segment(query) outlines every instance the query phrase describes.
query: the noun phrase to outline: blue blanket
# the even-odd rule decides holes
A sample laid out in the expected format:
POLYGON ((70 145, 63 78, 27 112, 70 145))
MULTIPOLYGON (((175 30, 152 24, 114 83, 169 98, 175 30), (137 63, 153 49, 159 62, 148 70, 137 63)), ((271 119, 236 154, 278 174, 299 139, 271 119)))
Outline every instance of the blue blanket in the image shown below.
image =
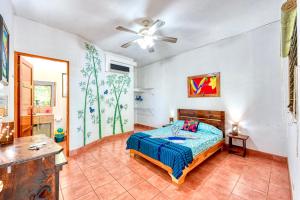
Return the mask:
POLYGON ((127 141, 127 149, 133 149, 142 153, 154 159, 158 160, 173 169, 173 176, 178 179, 181 176, 184 169, 186 167, 193 161, 193 156, 192 151, 190 148, 170 142, 169 141, 157 138, 150 138, 150 135, 143 133, 138 133, 131 135, 127 141))

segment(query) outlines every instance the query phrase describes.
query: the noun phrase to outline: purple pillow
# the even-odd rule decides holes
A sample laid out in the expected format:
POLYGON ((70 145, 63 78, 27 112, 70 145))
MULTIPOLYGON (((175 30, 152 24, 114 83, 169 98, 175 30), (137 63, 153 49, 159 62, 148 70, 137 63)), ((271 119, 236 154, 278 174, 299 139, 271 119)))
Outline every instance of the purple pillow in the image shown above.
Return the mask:
POLYGON ((186 120, 185 119, 184 124, 182 128, 182 130, 193 132, 197 132, 198 124, 199 126, 199 121, 193 120, 186 120))

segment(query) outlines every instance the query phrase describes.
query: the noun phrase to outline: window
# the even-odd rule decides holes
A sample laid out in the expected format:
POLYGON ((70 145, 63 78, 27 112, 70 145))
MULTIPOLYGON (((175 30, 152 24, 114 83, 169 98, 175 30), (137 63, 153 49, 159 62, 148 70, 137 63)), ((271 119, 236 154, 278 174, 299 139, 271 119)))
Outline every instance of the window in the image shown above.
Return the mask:
POLYGON ((293 34, 291 40, 291 44, 288 57, 289 57, 289 68, 288 72, 289 84, 289 104, 288 106, 289 110, 293 115, 296 119, 297 109, 296 110, 297 97, 297 53, 297 22, 295 22, 293 34))
POLYGON ((37 106, 49 106, 54 107, 55 105, 55 83, 53 82, 35 81, 34 90, 34 105, 37 106))

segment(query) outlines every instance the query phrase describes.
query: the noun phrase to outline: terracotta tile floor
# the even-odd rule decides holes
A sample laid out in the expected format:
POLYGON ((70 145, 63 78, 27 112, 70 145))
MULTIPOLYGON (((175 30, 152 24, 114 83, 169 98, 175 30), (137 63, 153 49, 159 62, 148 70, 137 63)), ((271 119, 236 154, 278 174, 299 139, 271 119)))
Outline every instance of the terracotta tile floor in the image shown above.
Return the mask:
POLYGON ((255 200, 266 199, 270 200, 281 199, 286 200, 290 199, 290 190, 287 165, 285 162, 252 155, 245 158, 229 154, 225 151, 219 152, 193 170, 186 178, 185 184, 178 186, 172 184, 168 175, 165 171, 159 168, 139 157, 134 159, 129 157, 129 152, 125 150, 125 146, 128 135, 122 135, 100 143, 96 146, 76 156, 69 158, 69 163, 63 169, 60 176, 60 199, 69 200, 102 200, 110 199, 125 200, 138 199, 145 200, 149 199, 162 200, 166 199, 185 200, 212 200, 219 199, 242 200, 252 199, 255 200))

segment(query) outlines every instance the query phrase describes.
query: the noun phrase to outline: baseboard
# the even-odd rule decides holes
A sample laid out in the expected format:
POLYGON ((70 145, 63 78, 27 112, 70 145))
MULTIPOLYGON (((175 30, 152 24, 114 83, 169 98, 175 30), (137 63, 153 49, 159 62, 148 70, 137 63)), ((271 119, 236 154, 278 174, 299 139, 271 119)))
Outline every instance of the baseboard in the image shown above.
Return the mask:
MULTIPOLYGON (((269 159, 280 162, 287 162, 287 157, 277 155, 269 153, 264 152, 257 150, 247 148, 247 155, 250 156, 255 156, 263 158, 269 159)), ((229 144, 225 144, 225 148, 228 149, 229 144)))
POLYGON ((142 124, 138 123, 135 123, 134 126, 136 128, 141 128, 148 129, 153 130, 151 129, 156 129, 156 127, 154 127, 142 124))
MULTIPOLYGON (((259 150, 255 150, 247 148, 247 155, 253 155, 265 158, 271 159, 277 161, 287 162, 287 157, 277 155, 260 151, 259 150)), ((148 129, 153 130, 151 129, 156 129, 156 127, 154 127, 138 123, 136 123, 134 124, 135 128, 148 129)), ((228 148, 228 144, 225 144, 225 148, 228 148)))
MULTIPOLYGON (((99 144, 107 142, 112 141, 120 137, 126 137, 131 134, 135 132, 133 131, 128 131, 130 132, 121 133, 113 135, 107 136, 104 137, 99 140, 94 141, 84 146, 77 149, 73 150, 70 151, 69 154, 70 157, 75 156, 83 152, 85 152, 94 147, 98 145, 99 144)), ((150 130, 155 129, 157 128, 153 127, 137 123, 135 123, 134 126, 136 128, 146 129, 150 130)))
POLYGON ((104 143, 112 141, 121 137, 127 137, 132 134, 134 133, 134 131, 130 131, 128 132, 115 134, 115 135, 106 136, 102 138, 99 140, 94 141, 82 147, 76 149, 69 152, 69 157, 75 156, 82 153, 86 152, 92 148, 100 144, 104 144, 104 143))
POLYGON ((266 158, 271 159, 275 161, 283 162, 287 162, 287 157, 277 155, 273 154, 260 151, 251 149, 247 149, 249 155, 254 155, 266 158))
MULTIPOLYGON (((70 156, 73 156, 78 154, 79 153, 84 152, 90 149, 99 144, 112 141, 118 138, 123 137, 129 137, 127 136, 134 133, 134 131, 128 131, 130 132, 121 133, 113 135, 103 137, 102 139, 98 140, 97 140, 86 145, 77 149, 73 150, 70 151, 70 156)), ((287 162, 287 157, 277 155, 260 151, 247 148, 247 155, 249 156, 253 155, 282 162, 287 162)), ((136 123, 134 124, 135 128, 147 129, 151 130, 157 128, 150 126, 138 123, 136 123)), ((228 148, 228 144, 225 144, 225 148, 228 148)))

